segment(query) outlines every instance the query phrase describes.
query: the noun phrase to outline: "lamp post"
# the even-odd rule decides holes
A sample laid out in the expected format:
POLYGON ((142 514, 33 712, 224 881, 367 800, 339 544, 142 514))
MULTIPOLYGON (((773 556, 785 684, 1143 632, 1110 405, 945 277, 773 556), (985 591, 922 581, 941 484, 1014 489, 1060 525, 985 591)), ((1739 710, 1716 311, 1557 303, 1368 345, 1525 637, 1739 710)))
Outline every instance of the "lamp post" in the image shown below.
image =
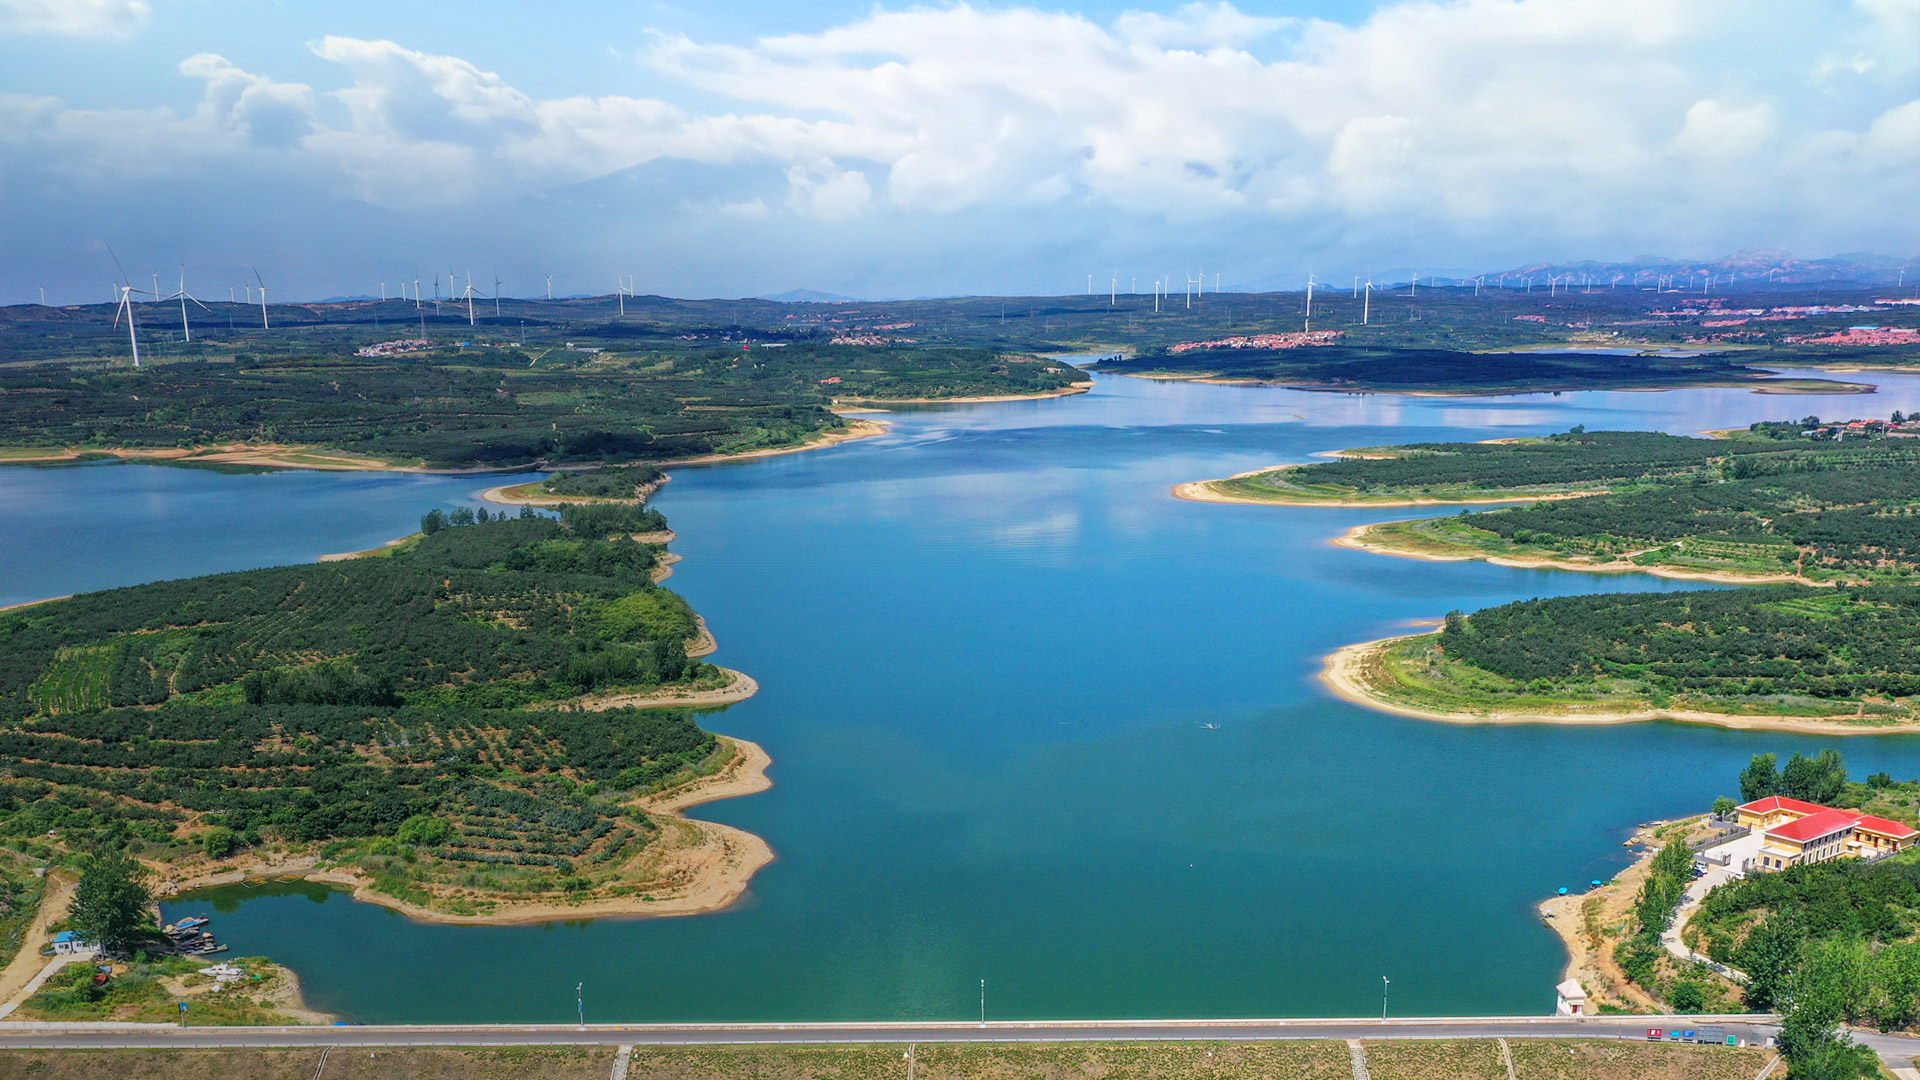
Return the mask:
POLYGON ((1388 998, 1388 991, 1389 981, 1387 977, 1383 975, 1382 978, 1383 987, 1382 1008, 1381 1020, 1384 1024, 1387 1020, 1388 998))
POLYGON ((584 1016, 584 1012, 583 993, 584 983, 582 982, 577 984, 576 991, 576 1001, 579 1018, 579 1022, 582 1029, 585 1027, 584 1016))
POLYGON ((984 1028, 986 1021, 986 1011, 985 1002, 986 992, 985 988, 986 984, 986 980, 984 978, 980 980, 980 1023, 984 1028))

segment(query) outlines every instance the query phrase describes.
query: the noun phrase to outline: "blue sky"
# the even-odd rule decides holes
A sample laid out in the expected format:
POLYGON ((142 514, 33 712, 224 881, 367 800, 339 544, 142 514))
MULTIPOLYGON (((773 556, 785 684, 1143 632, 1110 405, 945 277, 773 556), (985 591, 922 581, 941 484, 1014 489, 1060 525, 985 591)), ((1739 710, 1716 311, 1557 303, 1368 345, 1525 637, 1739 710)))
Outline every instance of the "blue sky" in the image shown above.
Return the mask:
POLYGON ((864 296, 1081 291, 1089 273, 1122 285, 1202 271, 1238 288, 1296 287, 1309 270, 1333 278, 1406 267, 1467 273, 1538 260, 1711 257, 1745 247, 1780 247, 1808 257, 1862 249, 1912 257, 1920 238, 1920 0, 1447 0, 1443 2, 1023 6, 724 3, 469 4, 460 9, 356 0, 323 4, 170 0, 0 0, 0 302, 104 300, 111 242, 136 278, 183 265, 200 295, 221 297, 258 267, 281 299, 377 292, 381 281, 498 273, 508 294, 606 292, 630 274, 641 292, 728 297, 807 287, 864 296))

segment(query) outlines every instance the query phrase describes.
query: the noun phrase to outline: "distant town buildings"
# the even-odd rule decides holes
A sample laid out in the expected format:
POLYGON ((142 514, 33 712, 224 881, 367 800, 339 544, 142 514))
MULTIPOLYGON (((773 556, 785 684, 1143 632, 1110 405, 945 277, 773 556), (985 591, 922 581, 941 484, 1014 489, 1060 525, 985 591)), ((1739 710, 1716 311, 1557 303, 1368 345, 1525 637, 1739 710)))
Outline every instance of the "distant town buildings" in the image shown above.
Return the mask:
POLYGON ((366 358, 388 357, 428 350, 432 347, 429 341, 421 339, 401 339, 377 343, 360 348, 356 352, 356 356, 366 358))
POLYGON ((1286 349, 1330 345, 1345 335, 1343 331, 1303 331, 1297 332, 1230 337, 1205 341, 1175 344, 1168 351, 1174 355, 1199 350, 1224 349, 1286 349))

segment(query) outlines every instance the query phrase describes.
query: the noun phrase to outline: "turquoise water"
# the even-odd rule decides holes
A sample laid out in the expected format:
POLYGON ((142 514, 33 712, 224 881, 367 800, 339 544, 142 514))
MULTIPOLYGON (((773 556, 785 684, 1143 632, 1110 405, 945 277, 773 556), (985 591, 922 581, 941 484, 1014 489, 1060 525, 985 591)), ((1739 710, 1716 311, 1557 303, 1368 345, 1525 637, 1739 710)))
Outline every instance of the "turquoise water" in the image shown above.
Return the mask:
MULTIPOLYGON (((712 729, 760 741, 774 757, 772 791, 697 811, 767 837, 778 856, 737 908, 712 916, 502 928, 425 926, 315 887, 229 889, 167 907, 168 916, 211 909, 237 954, 268 953, 299 970, 313 1005, 359 1021, 571 1021, 574 984, 584 982, 590 1021, 972 1018, 984 977, 990 1017, 1331 1015, 1376 1013, 1384 974, 1398 1013, 1546 1013, 1563 960, 1558 940, 1531 912, 1540 897, 1623 866, 1621 842, 1635 823, 1701 809, 1757 750, 1813 749, 1822 741, 1662 724, 1587 729, 1450 727, 1379 715, 1330 698, 1314 677, 1324 653, 1443 613, 1537 595, 1688 587, 1681 583, 1385 558, 1329 546, 1350 525, 1406 513, 1181 503, 1169 487, 1348 446, 1559 431, 1576 423, 1689 432, 1753 420, 1920 409, 1920 381, 1878 377, 1884 392, 1869 398, 1768 397, 1728 391, 1450 400, 1101 380, 1093 393, 1063 400, 898 412, 890 436, 758 462, 678 471, 657 499, 681 537, 673 582, 706 616, 722 644, 717 659, 759 679, 758 697, 705 720, 712 729)), ((11 553, 22 521, 61 541, 33 586, 46 592, 164 573, 214 569, 369 545, 404 529, 431 503, 468 498, 483 482, 291 474, 231 476, 121 466, 57 471, 0 470, 9 512, 0 540, 11 553), (128 548, 97 523, 93 484, 135 485, 145 501, 113 511, 143 542, 128 548), (212 516, 273 523, 248 544, 207 547, 212 516), (203 500, 199 516, 173 511, 181 499, 203 500)), ((1858 737, 1842 747, 1856 770, 1920 776, 1920 742, 1858 737)))

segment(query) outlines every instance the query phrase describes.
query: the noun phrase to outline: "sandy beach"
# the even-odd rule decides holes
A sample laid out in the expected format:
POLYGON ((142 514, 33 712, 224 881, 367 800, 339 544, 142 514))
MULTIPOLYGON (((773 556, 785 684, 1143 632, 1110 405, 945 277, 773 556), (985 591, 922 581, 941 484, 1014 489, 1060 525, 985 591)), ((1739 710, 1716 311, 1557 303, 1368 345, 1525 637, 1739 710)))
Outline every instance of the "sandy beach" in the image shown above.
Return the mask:
POLYGON ((1416 551, 1373 540, 1369 535, 1372 530, 1404 522, 1386 522, 1356 526, 1330 542, 1334 545, 1373 553, 1434 562, 1484 561, 1493 565, 1525 569, 1553 569, 1595 573, 1642 573, 1670 579, 1741 585, 1796 584, 1811 586, 1833 586, 1835 582, 1814 581, 1792 574, 1757 575, 1718 571, 1640 565, 1623 558, 1602 563, 1564 559, 1484 555, 1479 553, 1445 554, 1416 551))
POLYGON ((1735 730, 1762 730, 1834 736, 1867 736, 1920 732, 1920 726, 1851 724, 1822 718, 1745 714, 1726 714, 1683 709, 1644 708, 1627 710, 1612 708, 1558 712, 1524 711, 1446 712, 1403 706, 1375 693, 1367 671, 1379 663, 1385 649, 1409 637, 1396 637, 1344 646, 1327 657, 1319 678, 1336 696, 1363 707, 1412 718, 1455 724, 1601 726, 1640 722, 1663 721, 1705 725, 1735 730))
POLYGON ((318 867, 317 855, 304 855, 279 861, 249 860, 245 865, 162 884, 154 892, 162 897, 248 880, 306 880, 339 885, 351 889, 355 899, 383 906, 423 922, 486 925, 528 924, 588 918, 668 917, 709 913, 731 906, 746 890, 754 874, 774 858, 770 847, 761 838, 733 827, 685 818, 684 811, 699 804, 766 791, 773 785, 765 773, 772 760, 756 743, 722 737, 735 753, 718 773, 638 800, 638 805, 661 823, 661 834, 641 856, 649 888, 643 893, 570 902, 552 898, 474 897, 497 902, 496 911, 485 915, 457 915, 413 905, 374 891, 366 878, 352 870, 318 867))

